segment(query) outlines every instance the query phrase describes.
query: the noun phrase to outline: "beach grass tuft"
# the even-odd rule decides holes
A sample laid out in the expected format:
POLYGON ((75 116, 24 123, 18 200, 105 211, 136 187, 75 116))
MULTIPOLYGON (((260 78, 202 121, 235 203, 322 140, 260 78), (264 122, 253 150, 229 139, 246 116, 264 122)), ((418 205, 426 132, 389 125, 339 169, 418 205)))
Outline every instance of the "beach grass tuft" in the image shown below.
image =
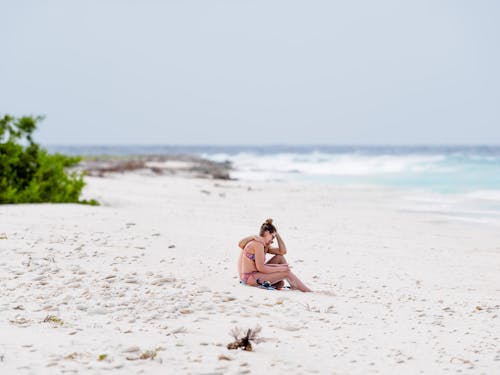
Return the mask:
POLYGON ((64 323, 63 320, 54 315, 48 315, 44 318, 43 322, 45 323, 47 322, 56 324, 61 325, 65 324, 64 323))

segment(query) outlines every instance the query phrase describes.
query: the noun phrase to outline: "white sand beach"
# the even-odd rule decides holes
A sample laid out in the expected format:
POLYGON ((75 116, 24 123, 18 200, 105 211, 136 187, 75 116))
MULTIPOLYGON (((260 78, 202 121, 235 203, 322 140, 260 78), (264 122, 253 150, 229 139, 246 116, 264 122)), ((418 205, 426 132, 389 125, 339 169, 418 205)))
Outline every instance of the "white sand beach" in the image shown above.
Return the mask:
POLYGON ((352 374, 500 374, 500 227, 455 221, 441 214, 405 210, 407 192, 390 189, 334 187, 319 185, 212 180, 130 173, 86 178, 85 198, 95 198, 103 204, 97 207, 71 204, 0 205, 0 267, 0 374, 173 374, 281 374, 285 373, 352 374), (237 242, 244 236, 257 233, 261 222, 271 216, 288 248, 286 257, 295 272, 315 293, 264 290, 240 285, 236 274, 237 242), (254 352, 227 349, 232 327, 252 328, 260 324, 265 342, 254 345, 254 352))

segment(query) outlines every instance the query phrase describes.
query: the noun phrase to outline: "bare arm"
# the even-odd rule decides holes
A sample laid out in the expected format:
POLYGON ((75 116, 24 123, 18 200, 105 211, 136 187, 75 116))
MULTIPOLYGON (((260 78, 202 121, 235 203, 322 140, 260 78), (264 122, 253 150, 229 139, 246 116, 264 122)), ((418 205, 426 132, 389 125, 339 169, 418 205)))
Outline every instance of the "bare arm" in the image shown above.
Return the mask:
POLYGON ((254 239, 254 236, 248 236, 239 241, 238 246, 242 249, 244 249, 248 242, 249 242, 254 239))
POLYGON ((254 235, 252 236, 248 236, 244 238, 241 240, 240 241, 238 245, 241 249, 244 249, 245 247, 250 241, 255 240, 260 242, 261 240, 262 239, 258 236, 254 235))
POLYGON ((251 249, 253 249, 255 254, 255 264, 258 271, 264 273, 272 273, 279 272, 288 271, 289 267, 285 264, 275 265, 271 266, 265 264, 265 257, 264 246, 260 244, 255 244, 251 245, 251 249))
POLYGON ((283 240, 279 234, 279 233, 276 232, 276 238, 278 243, 278 247, 270 248, 268 249, 268 253, 273 254, 281 255, 285 255, 287 252, 286 246, 283 240))

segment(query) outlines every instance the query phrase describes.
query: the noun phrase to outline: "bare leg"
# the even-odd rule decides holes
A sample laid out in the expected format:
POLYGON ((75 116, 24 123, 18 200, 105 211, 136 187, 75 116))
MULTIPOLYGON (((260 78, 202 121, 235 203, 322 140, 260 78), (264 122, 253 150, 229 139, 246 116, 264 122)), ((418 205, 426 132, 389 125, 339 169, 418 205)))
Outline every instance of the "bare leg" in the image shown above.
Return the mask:
POLYGON ((260 282, 267 281, 274 284, 285 279, 288 281, 293 289, 298 289, 304 292, 312 292, 297 276, 295 276, 292 272, 288 271, 286 272, 264 273, 257 272, 253 276, 249 278, 247 284, 254 286, 258 285, 257 279, 260 279, 260 282))
MULTIPOLYGON (((267 261, 266 264, 287 264, 285 257, 282 255, 275 255, 267 261)), ((272 286, 279 289, 285 286, 285 284, 283 280, 280 281, 274 284, 272 284, 272 286)))
MULTIPOLYGON (((311 290, 296 276, 292 273, 290 272, 288 277, 286 277, 292 289, 298 289, 304 292, 311 292, 311 290)), ((282 255, 275 255, 265 264, 287 264, 287 262, 284 256, 282 255)), ((284 282, 280 282, 283 284, 280 287, 284 286, 284 282)))
POLYGON ((282 280, 278 282, 271 285, 273 287, 277 289, 280 289, 284 287, 285 285, 284 281, 282 280))
POLYGON ((259 279, 259 282, 267 281, 274 285, 275 284, 279 282, 280 282, 288 277, 289 272, 281 272, 265 273, 257 272, 247 280, 247 285, 258 286, 257 279, 259 279))
POLYGON ((302 291, 303 292, 312 292, 312 290, 307 287, 300 279, 291 272, 289 272, 287 278, 288 281, 293 289, 298 289, 302 291))
POLYGON ((282 255, 275 255, 267 261, 266 264, 285 264, 287 263, 285 257, 282 255))

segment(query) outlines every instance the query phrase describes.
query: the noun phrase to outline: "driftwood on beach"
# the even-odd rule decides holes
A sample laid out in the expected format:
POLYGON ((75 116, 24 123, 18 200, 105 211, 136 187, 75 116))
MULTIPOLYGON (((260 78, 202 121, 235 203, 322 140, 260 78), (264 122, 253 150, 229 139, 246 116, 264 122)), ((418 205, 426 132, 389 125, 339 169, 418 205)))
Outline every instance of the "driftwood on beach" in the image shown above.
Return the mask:
POLYGON ((261 331, 261 327, 257 325, 254 329, 250 329, 244 330, 238 327, 233 328, 230 333, 233 337, 235 341, 228 344, 227 347, 228 349, 232 350, 241 348, 246 351, 253 351, 253 348, 251 342, 258 343, 266 341, 266 339, 259 337, 261 331))
POLYGON ((198 178, 207 178, 227 180, 231 179, 229 172, 232 168, 230 161, 222 162, 217 162, 191 155, 137 155, 135 156, 86 156, 80 163, 77 169, 85 171, 87 175, 92 176, 103 177, 111 173, 123 173, 133 171, 144 171, 159 175, 179 175, 198 178))

